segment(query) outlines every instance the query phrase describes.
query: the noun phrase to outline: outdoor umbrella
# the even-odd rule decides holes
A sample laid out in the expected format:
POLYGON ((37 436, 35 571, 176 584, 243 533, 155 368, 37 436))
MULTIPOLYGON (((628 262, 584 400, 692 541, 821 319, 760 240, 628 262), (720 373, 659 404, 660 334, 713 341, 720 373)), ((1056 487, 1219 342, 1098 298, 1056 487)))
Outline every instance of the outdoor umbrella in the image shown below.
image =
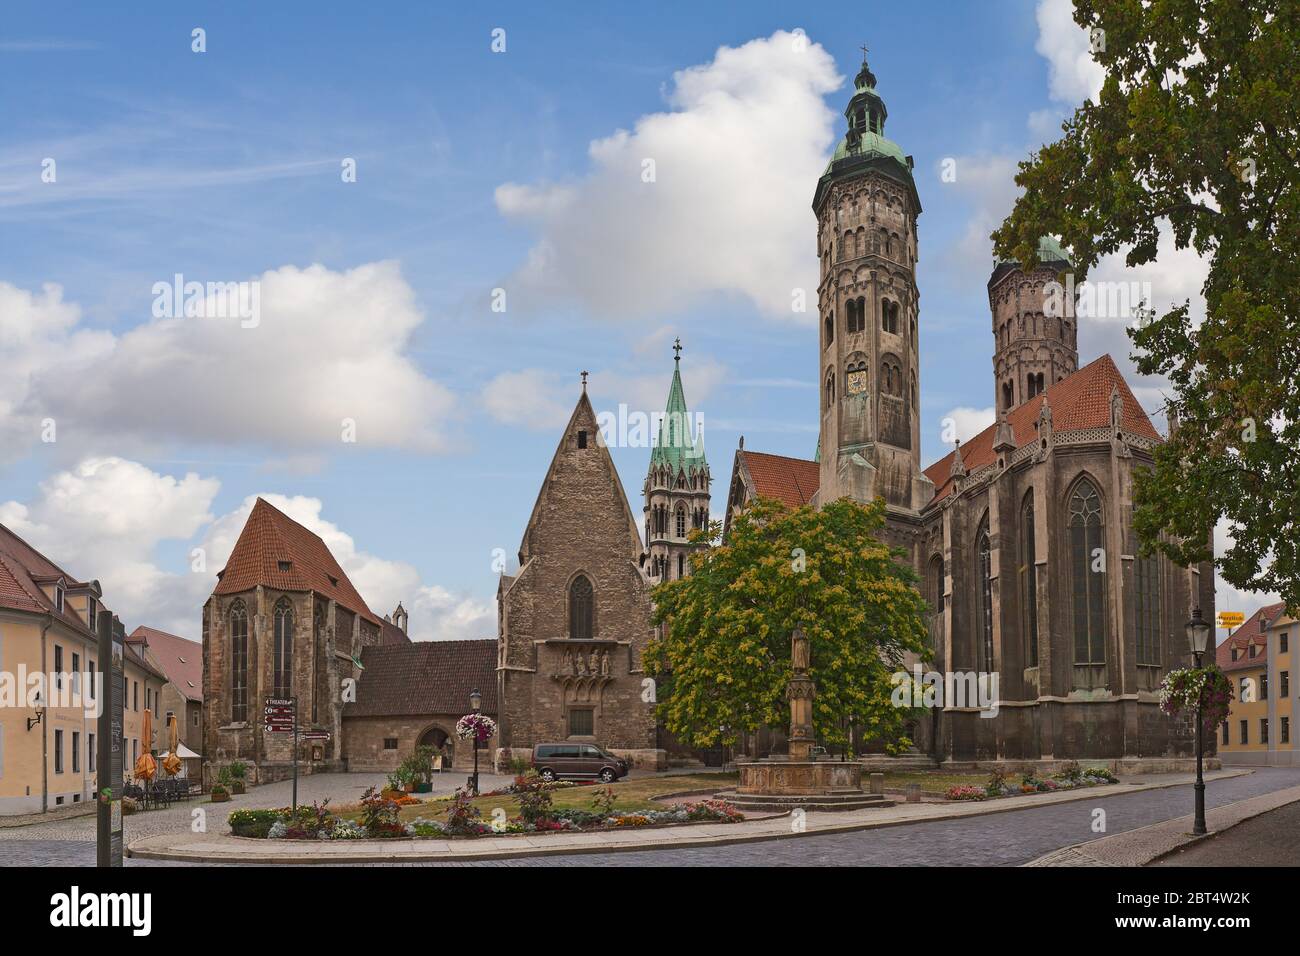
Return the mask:
POLYGON ((157 762, 150 752, 152 739, 151 712, 146 709, 143 716, 142 738, 144 742, 144 751, 135 763, 134 772, 137 778, 148 781, 153 778, 157 770, 157 762))
POLYGON ((177 718, 175 714, 169 714, 168 719, 169 753, 161 761, 163 768, 172 777, 179 773, 183 765, 181 759, 177 754, 178 740, 177 718))

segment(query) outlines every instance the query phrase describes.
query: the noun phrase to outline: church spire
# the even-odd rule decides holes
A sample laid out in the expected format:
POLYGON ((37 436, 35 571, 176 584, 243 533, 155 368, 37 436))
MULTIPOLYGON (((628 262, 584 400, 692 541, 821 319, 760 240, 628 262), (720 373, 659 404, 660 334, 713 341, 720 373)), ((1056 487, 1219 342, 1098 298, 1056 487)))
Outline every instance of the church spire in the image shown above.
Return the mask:
POLYGON ((674 477, 683 470, 689 475, 708 468, 704 451, 702 427, 694 427, 686 405, 680 373, 680 366, 682 346, 678 337, 674 344, 674 370, 663 419, 660 424, 657 442, 652 452, 650 466, 652 473, 657 466, 666 466, 674 477))

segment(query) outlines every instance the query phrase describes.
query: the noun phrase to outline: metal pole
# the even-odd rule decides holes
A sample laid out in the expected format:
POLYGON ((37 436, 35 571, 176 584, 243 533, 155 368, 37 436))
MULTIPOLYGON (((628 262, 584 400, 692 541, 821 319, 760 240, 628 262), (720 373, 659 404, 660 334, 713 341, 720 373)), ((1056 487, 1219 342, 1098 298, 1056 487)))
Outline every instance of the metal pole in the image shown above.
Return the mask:
MULTIPOLYGON (((1195 811, 1193 835, 1203 835, 1207 833, 1205 817, 1205 806, 1204 795, 1205 787, 1203 777, 1203 735, 1202 702, 1199 697, 1196 712, 1197 731, 1196 736, 1196 781, 1194 786, 1195 796, 1195 811)), ((1197 669, 1201 667, 1201 656, 1198 652, 1195 656, 1197 669)))
POLYGON ((293 773, 292 796, 292 808, 295 815, 297 807, 298 779, 298 728, 297 699, 295 695, 291 698, 293 705, 293 773))

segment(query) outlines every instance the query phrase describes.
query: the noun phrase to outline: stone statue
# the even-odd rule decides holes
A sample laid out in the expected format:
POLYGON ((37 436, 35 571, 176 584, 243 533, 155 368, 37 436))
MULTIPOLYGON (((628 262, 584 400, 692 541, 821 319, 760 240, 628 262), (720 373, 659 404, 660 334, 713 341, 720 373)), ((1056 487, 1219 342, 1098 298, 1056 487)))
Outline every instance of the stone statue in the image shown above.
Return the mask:
POLYGON ((810 647, 808 639, 800 627, 796 627, 792 635, 792 664, 795 672, 806 672, 810 666, 810 647))
POLYGON ((609 676, 610 672, 609 656, 607 651, 602 651, 600 658, 600 674, 603 676, 609 676))
POLYGON ((587 660, 584 654, 580 650, 577 656, 578 675, 584 677, 589 676, 590 673, 587 660))
POLYGON ((567 676, 575 674, 574 667, 574 663, 572 655, 570 651, 566 649, 563 660, 562 673, 567 676))

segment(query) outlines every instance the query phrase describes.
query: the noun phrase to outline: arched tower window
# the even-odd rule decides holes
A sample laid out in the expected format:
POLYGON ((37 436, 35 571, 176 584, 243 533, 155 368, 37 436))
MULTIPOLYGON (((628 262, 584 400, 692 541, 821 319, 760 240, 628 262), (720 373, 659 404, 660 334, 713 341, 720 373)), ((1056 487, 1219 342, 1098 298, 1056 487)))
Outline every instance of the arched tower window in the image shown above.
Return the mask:
POLYGON ((830 313, 825 320, 825 340, 827 345, 831 344, 834 340, 834 320, 833 313, 830 313))
POLYGON ((591 583, 585 575, 578 575, 569 586, 569 634, 572 639, 589 640, 593 637, 593 619, 594 615, 593 590, 591 583))
POLYGON ((1019 571, 1022 614, 1022 632, 1025 636, 1027 667, 1038 667, 1038 622, 1036 564, 1035 515, 1032 491, 1026 498, 1021 510, 1020 533, 1020 562, 1019 571))
POLYGON ((1103 541, 1104 522, 1099 495, 1094 485, 1086 477, 1076 484, 1068 499, 1069 536, 1073 582, 1073 613, 1075 664, 1101 664, 1105 662, 1105 560, 1103 541))
POLYGON ((273 696, 280 698, 292 697, 293 612, 291 604, 287 598, 281 597, 274 607, 273 696))
POLYGON ((248 620, 245 604, 241 601, 236 601, 231 608, 229 623, 231 671, 231 723, 247 722, 247 709, 248 693, 247 682, 248 660, 248 620))
POLYGON ((831 408, 834 404, 835 400, 835 385, 834 372, 832 371, 827 374, 825 388, 827 409, 831 408))
POLYGON ((945 609, 944 591, 945 585, 945 567, 943 557, 936 556, 930 561, 931 581, 931 605, 936 613, 943 613, 945 609))
POLYGON ((679 538, 685 538, 687 533, 687 513, 684 505, 679 505, 676 512, 676 536, 679 538))
POLYGON ((859 331, 858 324, 857 304, 855 299, 849 299, 846 304, 846 310, 847 332, 852 333, 859 331))
POLYGON ((979 638, 980 638, 978 666, 980 670, 991 673, 994 669, 993 650, 993 625, 990 536, 986 518, 977 535, 976 542, 976 561, 977 569, 979 638))

